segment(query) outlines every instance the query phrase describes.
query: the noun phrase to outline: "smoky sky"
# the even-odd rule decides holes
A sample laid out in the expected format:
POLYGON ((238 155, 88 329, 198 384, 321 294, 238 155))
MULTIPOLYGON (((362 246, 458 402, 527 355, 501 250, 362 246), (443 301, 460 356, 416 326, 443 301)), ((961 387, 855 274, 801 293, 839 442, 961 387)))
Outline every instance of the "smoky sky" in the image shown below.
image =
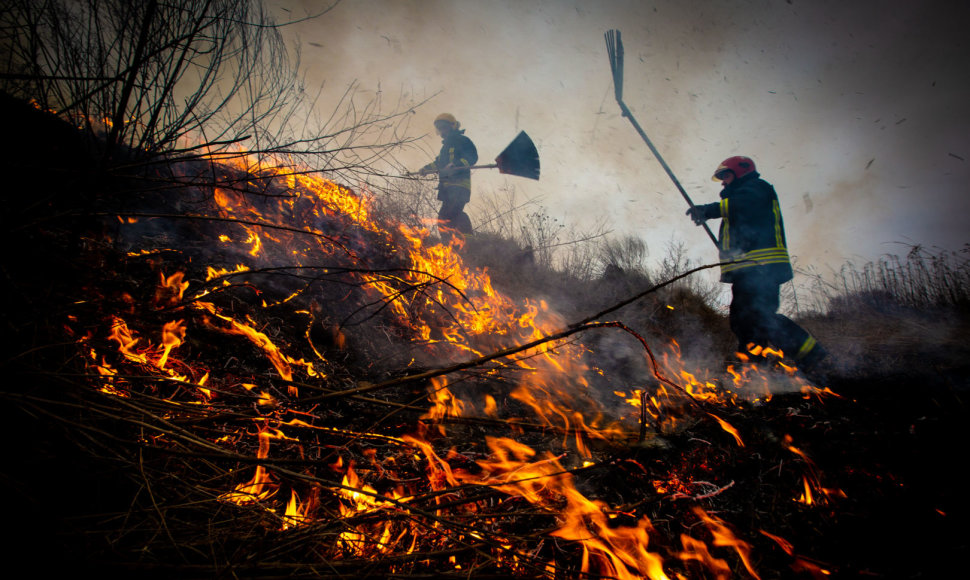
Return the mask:
MULTIPOLYGON (((696 203, 716 201, 720 186, 709 177, 722 158, 741 153, 754 158, 761 173, 779 192, 791 250, 800 265, 833 270, 846 260, 865 260, 909 250, 896 242, 955 249, 970 241, 963 222, 970 211, 970 111, 970 52, 966 29, 970 8, 958 2, 803 1, 610 1, 588 2, 488 0, 345 0, 321 18, 286 28, 287 43, 300 49, 308 87, 325 86, 319 108, 331 107, 351 82, 358 81, 361 103, 381 92, 384 103, 411 102, 437 95, 413 116, 411 136, 425 135, 420 148, 402 155, 402 169, 419 167, 435 153, 439 144, 430 123, 440 111, 454 114, 477 146, 483 163, 495 157, 521 129, 537 143, 543 167, 539 183, 482 170, 474 175, 471 214, 475 219, 475 199, 509 185, 523 198, 536 197, 553 217, 581 228, 603 220, 616 235, 640 235, 658 260, 669 240, 684 240, 698 261, 713 261, 716 253, 708 238, 684 216, 685 203, 615 102, 603 34, 612 27, 621 30, 626 51, 624 100, 696 203)), ((270 11, 279 21, 318 11, 330 2, 274 0, 270 11)))

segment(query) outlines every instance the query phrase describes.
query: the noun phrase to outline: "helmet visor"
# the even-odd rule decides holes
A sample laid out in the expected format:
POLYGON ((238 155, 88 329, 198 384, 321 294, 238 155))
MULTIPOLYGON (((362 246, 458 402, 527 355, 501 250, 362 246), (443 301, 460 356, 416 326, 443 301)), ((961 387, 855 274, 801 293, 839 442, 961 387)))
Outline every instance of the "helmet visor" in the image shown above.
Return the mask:
POLYGON ((733 174, 732 170, 724 166, 719 166, 712 177, 712 181, 721 181, 727 177, 728 175, 733 174))

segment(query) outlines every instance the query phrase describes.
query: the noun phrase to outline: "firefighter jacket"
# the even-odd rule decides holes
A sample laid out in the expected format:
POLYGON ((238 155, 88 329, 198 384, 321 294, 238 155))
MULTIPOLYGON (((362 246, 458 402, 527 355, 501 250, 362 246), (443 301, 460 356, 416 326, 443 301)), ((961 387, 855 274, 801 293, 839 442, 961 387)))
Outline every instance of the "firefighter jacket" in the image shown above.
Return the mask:
POLYGON ((719 233, 719 245, 721 264, 721 281, 729 283, 737 281, 742 276, 757 274, 777 284, 781 284, 793 278, 793 272, 787 247, 782 216, 777 195, 772 185, 761 179, 757 172, 752 172, 734 181, 722 189, 720 202, 700 206, 705 219, 722 218, 719 233))
POLYGON ((464 135, 464 130, 451 131, 443 140, 441 149, 436 160, 423 167, 422 171, 439 171, 438 200, 462 203, 466 203, 470 200, 471 184, 471 172, 467 169, 461 169, 473 166, 478 160, 477 149, 471 140, 464 135), (450 164, 453 169, 446 169, 450 164))

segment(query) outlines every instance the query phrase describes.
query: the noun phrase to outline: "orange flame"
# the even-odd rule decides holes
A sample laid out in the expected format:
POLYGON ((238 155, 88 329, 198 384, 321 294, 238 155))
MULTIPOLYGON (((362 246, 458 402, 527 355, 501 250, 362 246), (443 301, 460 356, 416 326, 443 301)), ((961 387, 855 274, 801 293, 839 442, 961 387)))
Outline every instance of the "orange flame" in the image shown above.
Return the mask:
MULTIPOLYGON (((293 371, 291 365, 298 365, 303 367, 310 376, 316 376, 313 364, 302 360, 296 360, 284 354, 265 333, 258 331, 249 324, 242 323, 228 316, 221 314, 212 303, 204 302, 194 302, 195 307, 207 311, 216 317, 230 324, 228 328, 212 327, 228 333, 246 337, 255 345, 262 350, 284 380, 293 381, 293 371)), ((298 388, 293 385, 288 385, 288 393, 294 397, 298 396, 298 388)))
MULTIPOLYGON (((248 482, 237 485, 233 491, 220 495, 219 499, 226 502, 243 505, 262 502, 274 496, 278 490, 278 485, 271 474, 263 465, 256 465, 254 476, 248 482)), ((263 428, 258 434, 259 447, 257 453, 257 459, 265 459, 269 457, 270 443, 271 439, 289 439, 278 430, 270 428, 263 428)))
POLYGON ((731 425, 727 422, 716 415, 712 413, 708 413, 708 415, 714 418, 719 424, 722 429, 726 432, 732 435, 736 441, 739 447, 744 447, 744 444, 737 430, 731 425))
POLYGON ((670 580, 663 570, 662 559, 659 555, 648 551, 649 532, 654 529, 648 518, 642 517, 635 527, 611 527, 604 503, 588 499, 575 488, 571 475, 559 462, 558 458, 549 454, 542 460, 530 462, 536 451, 512 439, 488 437, 487 442, 494 455, 492 460, 478 462, 484 471, 483 476, 475 477, 465 474, 460 475, 463 480, 491 486, 507 493, 519 496, 536 505, 552 505, 545 500, 552 494, 562 497, 567 503, 561 511, 562 522, 559 528, 549 535, 580 543, 584 549, 581 569, 584 574, 591 573, 594 569, 605 575, 630 580, 646 577, 655 580, 670 580))
POLYGON ((185 338, 186 332, 186 328, 183 319, 177 321, 169 322, 164 324, 162 334, 163 353, 157 363, 158 368, 164 369, 171 350, 181 345, 185 338))
MULTIPOLYGON (((394 232, 372 217, 370 198, 311 175, 288 175, 278 177, 293 194, 257 211, 241 192, 217 188, 214 197, 222 213, 248 221, 218 238, 225 244, 239 243, 243 262, 232 270, 208 268, 206 281, 229 286, 229 275, 246 272, 283 254, 303 266, 302 259, 334 254, 337 243, 294 242, 296 234, 322 235, 320 217, 335 214, 372 235, 370 243, 389 244, 404 236, 406 266, 397 274, 360 273, 357 281, 383 301, 388 311, 427 345, 423 355, 432 360, 458 360, 548 336, 566 323, 545 301, 518 304, 494 290, 488 272, 466 269, 455 246, 429 243, 428 232, 400 225, 394 232), (265 226, 292 224, 299 206, 307 218, 292 235, 265 226), (402 291, 402 287, 422 288, 422 292, 402 291)), ((653 525, 645 515, 632 526, 611 526, 611 510, 600 500, 587 498, 576 489, 573 476, 552 452, 537 454, 533 448, 509 438, 486 437, 492 457, 477 462, 482 471, 475 475, 451 466, 455 450, 443 458, 427 439, 421 423, 418 434, 391 440, 406 447, 409 460, 422 461, 430 490, 441 493, 464 484, 484 485, 524 499, 556 515, 559 527, 549 535, 582 545, 582 573, 620 578, 667 579, 660 554, 648 550, 653 525)), ((484 414, 495 417, 524 405, 546 426, 562 430, 562 448, 575 448, 584 460, 593 457, 588 441, 629 435, 629 428, 618 422, 607 422, 588 393, 589 353, 580 343, 546 343, 499 362, 522 377, 508 396, 523 405, 499 405, 491 394, 485 397, 484 414)), ((728 369, 728 382, 688 368, 675 341, 658 360, 664 376, 678 378, 691 397, 725 406, 770 395, 770 377, 748 361, 728 369)), ((201 292, 190 302, 209 327, 225 334, 244 336, 263 353, 287 385, 290 397, 299 396, 293 377, 298 370, 317 378, 313 364, 288 356, 252 318, 236 319, 209 302, 200 302, 201 292)), ((385 554, 400 547, 413 550, 418 540, 413 530, 402 524, 359 517, 339 537, 340 548, 357 556, 385 554)), ((342 516, 349 518, 381 510, 407 510, 408 497, 403 486, 382 494, 362 479, 350 461, 339 486, 331 485, 342 516)), ((139 338, 117 317, 110 334, 127 362, 154 364, 161 370, 178 363, 169 356, 186 338, 184 319, 164 324, 161 346, 139 348, 139 338)), ((631 390, 630 397, 619 391, 637 420, 641 410, 661 428, 678 423, 669 410, 682 406, 682 394, 662 383, 655 388, 631 390)), ((475 406, 461 398, 461 383, 440 377, 431 380, 429 411, 421 417, 436 423, 438 434, 446 434, 440 420, 477 412, 475 406)), ((219 498, 234 504, 266 503, 281 487, 270 470, 258 463, 253 477, 219 498)), ((731 548, 754 578, 749 545, 737 538, 724 522, 697 508, 694 512, 710 532, 714 548, 731 548)), ((683 535, 681 560, 700 563, 718 577, 730 573, 730 567, 701 540, 683 535)), ((304 503, 293 488, 282 516, 284 530, 311 522, 320 488, 313 488, 304 503)), ((188 285, 181 272, 162 278, 154 303, 160 307, 180 305, 188 285)), ((286 424, 279 418, 285 409, 267 390, 259 389, 258 405, 279 423, 324 430, 295 419, 286 424)), ((258 459, 267 459, 272 439, 288 439, 279 430, 263 426, 258 433, 258 459)), ((710 414, 743 447, 739 431, 718 416, 710 414)), ((107 386, 117 372, 103 362, 97 366, 107 386)), ((249 171, 259 161, 240 157, 232 162, 249 171)), ((668 487, 687 490, 690 484, 671 480, 668 487)), ((208 398, 207 374, 197 384, 208 398)), ((281 170, 263 166, 266 175, 280 175, 281 170)), ((381 464, 370 454, 372 468, 379 472, 381 464)), ((360 247, 341 248, 353 257, 360 247)), ((242 387, 255 393, 258 387, 246 382, 242 387)), ((761 349, 757 352, 781 357, 781 353, 761 349)), ((790 450, 809 460, 787 441, 790 450)), ((440 508, 444 494, 434 496, 440 508)), ((334 338, 342 348, 342 332, 334 338)), ((481 539, 477 531, 464 536, 481 539)), ((812 492, 806 476, 806 493, 812 492)))
POLYGON ((291 490, 290 500, 287 503, 283 517, 283 529, 285 530, 303 526, 310 522, 312 518, 310 514, 318 501, 319 488, 313 487, 307 501, 301 502, 296 490, 291 490))
POLYGON ((177 304, 183 299, 184 293, 189 286, 189 282, 184 280, 184 273, 179 271, 167 277, 160 272, 160 283, 156 291, 153 302, 158 307, 172 306, 177 304))
POLYGON ((760 578, 753 567, 750 558, 750 545, 742 540, 738 539, 723 521, 706 513, 701 507, 694 507, 693 511, 709 528, 713 537, 713 545, 716 547, 727 547, 731 548, 735 551, 750 575, 756 579, 760 578))

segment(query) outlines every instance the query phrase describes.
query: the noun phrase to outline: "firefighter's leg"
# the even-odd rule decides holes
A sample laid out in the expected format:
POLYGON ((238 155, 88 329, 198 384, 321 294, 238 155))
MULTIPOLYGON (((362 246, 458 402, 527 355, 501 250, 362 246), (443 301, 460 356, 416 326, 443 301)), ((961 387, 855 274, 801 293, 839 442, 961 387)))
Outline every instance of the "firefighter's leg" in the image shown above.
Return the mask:
POLYGON ((827 356, 827 352, 808 331, 783 315, 777 315, 779 322, 779 343, 784 342, 784 346, 780 346, 787 356, 796 361, 799 368, 808 369, 816 365, 827 356))
POLYGON ((734 296, 731 307, 731 326, 743 347, 751 342, 763 346, 772 346, 781 350, 787 358, 796 361, 800 367, 807 368, 813 366, 826 356, 826 352, 807 331, 788 318, 777 313, 780 303, 780 285, 756 275, 749 275, 735 282, 732 289, 734 296), (735 322, 735 303, 740 298, 738 322, 735 322))
POLYGON ((470 218, 465 211, 460 211, 458 215, 453 222, 457 230, 461 232, 466 235, 473 233, 473 230, 470 218))
POLYGON ((758 290, 744 280, 739 280, 732 284, 732 301, 730 307, 730 326, 738 341, 738 352, 747 353, 752 345, 763 345, 763 338, 760 320, 763 316, 759 303, 758 290))
POLYGON ((744 338, 749 343, 764 347, 773 347, 781 350, 787 355, 791 347, 791 330, 787 325, 792 325, 800 331, 799 327, 786 318, 776 314, 780 304, 780 285, 754 271, 734 283, 734 291, 742 297, 746 314, 742 317, 744 338))
POLYGON ((449 244, 459 229, 459 223, 464 203, 457 202, 452 198, 446 198, 443 202, 438 215, 438 228, 440 237, 444 243, 449 244))

